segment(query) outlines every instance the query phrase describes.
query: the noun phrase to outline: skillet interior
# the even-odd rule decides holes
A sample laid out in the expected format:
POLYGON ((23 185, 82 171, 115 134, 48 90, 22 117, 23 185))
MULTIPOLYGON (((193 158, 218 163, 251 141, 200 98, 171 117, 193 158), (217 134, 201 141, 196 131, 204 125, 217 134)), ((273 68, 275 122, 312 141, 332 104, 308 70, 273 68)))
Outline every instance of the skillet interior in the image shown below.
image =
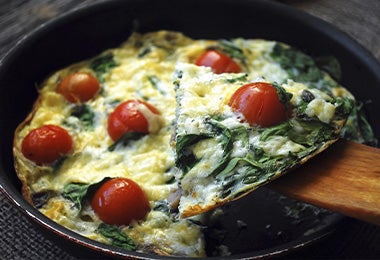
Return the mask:
MULTIPOLYGON (((380 67, 368 52, 364 50, 351 39, 324 22, 282 5, 266 1, 230 0, 207 0, 184 1, 166 0, 160 1, 138 0, 125 0, 123 1, 109 1, 69 13, 52 22, 46 24, 30 34, 17 45, 0 64, 0 85, 1 89, 0 102, 0 184, 5 194, 25 213, 46 229, 50 230, 53 237, 62 236, 66 237, 67 247, 72 245, 95 249, 105 253, 117 256, 126 256, 128 253, 85 239, 59 226, 47 219, 24 201, 19 192, 20 186, 13 169, 12 148, 13 132, 18 123, 25 117, 37 95, 35 88, 47 75, 55 70, 82 59, 88 58, 107 48, 117 46, 126 39, 132 30, 143 32, 164 29, 181 31, 193 38, 227 38, 236 37, 272 39, 286 42, 316 56, 333 55, 341 62, 343 74, 341 83, 354 93, 357 98, 364 101, 372 100, 365 106, 378 139, 380 135, 380 126, 374 117, 380 108, 380 95, 375 95, 380 85, 380 67)), ((307 244, 329 233, 341 219, 340 215, 322 212, 313 218, 311 222, 296 225, 281 212, 288 203, 293 207, 297 207, 297 203, 283 199, 270 191, 261 189, 252 196, 228 206, 230 212, 221 224, 229 227, 231 231, 230 243, 239 256, 270 256, 307 244), (243 212, 249 212, 238 219, 250 224, 242 230, 236 229, 236 217, 243 212)), ((145 257, 144 255, 131 253, 132 256, 145 257)), ((305 218, 312 213, 304 211, 305 218)), ((81 250, 77 252, 92 253, 81 250)))

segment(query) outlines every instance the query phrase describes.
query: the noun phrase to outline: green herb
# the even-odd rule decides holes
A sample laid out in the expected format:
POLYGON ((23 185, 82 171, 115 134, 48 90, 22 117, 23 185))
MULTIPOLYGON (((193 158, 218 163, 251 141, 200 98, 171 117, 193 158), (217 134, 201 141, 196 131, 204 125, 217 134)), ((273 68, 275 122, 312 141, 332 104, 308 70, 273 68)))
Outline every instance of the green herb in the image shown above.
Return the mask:
POLYGON ((197 162, 197 160, 191 150, 191 146, 201 140, 206 139, 212 137, 212 135, 205 135, 201 134, 199 135, 193 134, 189 134, 187 135, 181 135, 177 136, 176 145, 176 166, 183 170, 184 172, 185 173, 193 167, 197 162))
POLYGON ((137 56, 139 57, 137 58, 142 58, 151 52, 151 48, 150 47, 146 47, 144 48, 139 52, 137 56))
POLYGON ((295 113, 295 117, 298 119, 302 120, 306 120, 310 119, 306 112, 305 112, 309 103, 310 102, 307 102, 301 101, 296 108, 295 113))
POLYGON ((326 71, 334 80, 339 81, 341 77, 341 69, 339 61, 334 57, 332 56, 324 56, 322 57, 317 57, 314 59, 318 67, 322 70, 326 71))
POLYGON ((352 110, 354 106, 354 100, 351 99, 338 97, 332 102, 336 107, 335 112, 335 116, 339 119, 345 119, 348 117, 352 110))
POLYGON ((278 125, 271 127, 265 129, 261 134, 260 141, 267 141, 270 137, 275 135, 280 136, 287 136, 293 141, 297 143, 308 147, 312 146, 316 143, 322 142, 331 139, 334 134, 334 130, 332 127, 317 120, 301 120, 293 119, 278 125))
POLYGON ((152 75, 147 77, 149 78, 148 79, 149 81, 155 89, 158 89, 158 85, 160 81, 156 76, 152 75))
POLYGON ((104 75, 109 72, 109 70, 113 68, 114 67, 118 66, 118 65, 114 59, 114 57, 112 53, 107 53, 92 60, 89 66, 95 73, 100 82, 104 82, 104 75))
POLYGON ((163 95, 166 95, 167 94, 166 90, 160 87, 160 80, 157 76, 153 75, 149 75, 151 76, 148 76, 148 81, 150 82, 154 89, 155 89, 163 95))
POLYGON ((319 80, 323 77, 322 73, 320 72, 312 58, 297 50, 293 48, 277 43, 274 47, 270 56, 280 63, 281 67, 283 67, 288 73, 290 77, 296 81, 305 82, 303 81, 315 82, 319 80))
POLYGON ((68 155, 64 155, 62 156, 55 161, 50 165, 52 168, 53 172, 58 172, 61 167, 65 161, 68 157, 68 155))
POLYGON ((236 134, 242 138, 246 139, 249 137, 244 135, 247 131, 243 128, 238 129, 235 133, 214 119, 210 119, 205 121, 212 126, 212 130, 211 131, 215 134, 213 135, 218 136, 217 140, 220 142, 223 150, 223 156, 218 165, 211 171, 209 175, 214 175, 214 176, 218 174, 225 168, 228 163, 233 146, 234 138, 236 134), (241 130, 243 131, 238 131, 241 130))
POLYGON ((133 251, 135 251, 137 248, 132 239, 125 233, 121 231, 118 227, 112 225, 104 224, 106 223, 102 223, 98 226, 97 230, 100 234, 107 238, 111 240, 111 244, 114 246, 128 250, 133 251))
POLYGON ((279 85, 275 83, 271 84, 274 86, 276 90, 279 97, 280 102, 286 105, 288 104, 291 99, 293 95, 285 90, 284 88, 279 85))
POLYGON ((117 146, 120 145, 126 146, 130 141, 138 139, 147 134, 136 132, 126 132, 116 141, 110 146, 108 147, 108 151, 112 152, 113 151, 114 151, 117 146))
POLYGON ((247 81, 248 74, 241 74, 243 75, 239 75, 229 78, 228 78, 224 80, 228 83, 235 83, 239 81, 247 81))
POLYGON ((269 137, 276 135, 282 136, 286 136, 287 134, 292 128, 290 121, 289 121, 284 122, 284 123, 267 128, 261 133, 260 139, 261 141, 265 141, 268 140, 269 137))
POLYGON ((377 140, 375 136, 371 126, 368 121, 366 117, 364 108, 362 102, 358 102, 353 108, 349 116, 346 124, 343 128, 341 132, 341 136, 346 139, 373 146, 377 146, 377 140))
POLYGON ((334 129, 329 125, 319 121, 320 120, 293 120, 289 121, 292 126, 290 130, 287 132, 287 136, 293 141, 297 143, 308 147, 312 147, 319 143, 322 143, 326 141, 331 140, 336 138, 334 129), (298 130, 295 129, 302 129, 302 133, 298 130))
POLYGON ((297 82, 301 82, 307 84, 312 87, 328 90, 332 87, 336 85, 336 82, 329 78, 325 76, 321 69, 317 65, 315 61, 309 56, 294 48, 283 45, 284 44, 277 43, 274 47, 270 55, 274 60, 278 62, 283 69, 287 71, 289 78, 297 82))
POLYGON ((87 193, 88 189, 90 186, 90 184, 74 183, 70 183, 64 187, 62 196, 67 199, 71 200, 79 210, 79 212, 82 208, 82 206, 83 200, 87 193))
POLYGON ((82 104, 78 105, 75 105, 72 110, 71 113, 71 115, 78 118, 86 129, 88 130, 92 130, 94 126, 93 124, 93 120, 95 115, 94 112, 90 106, 86 104, 82 104))
POLYGON ((112 178, 105 178, 101 181, 97 183, 92 184, 80 183, 70 183, 65 186, 63 190, 62 196, 67 199, 68 199, 73 202, 76 207, 77 207, 79 211, 81 210, 85 200, 96 190, 105 182, 112 178))
POLYGON ((222 51, 227 54, 231 57, 239 60, 244 64, 246 64, 246 58, 242 49, 237 46, 232 42, 227 40, 220 40, 218 42, 221 47, 222 51))

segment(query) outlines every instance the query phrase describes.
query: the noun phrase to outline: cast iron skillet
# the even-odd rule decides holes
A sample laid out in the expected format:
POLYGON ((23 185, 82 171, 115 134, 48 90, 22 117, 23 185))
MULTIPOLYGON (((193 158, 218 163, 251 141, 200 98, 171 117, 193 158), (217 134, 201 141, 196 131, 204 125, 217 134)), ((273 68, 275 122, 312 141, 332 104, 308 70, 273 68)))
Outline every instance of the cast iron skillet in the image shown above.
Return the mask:
MULTIPOLYGON (((380 138, 380 122, 375 120, 376 113, 380 110, 380 66, 370 54, 349 37, 323 21, 283 5, 267 1, 239 0, 111 0, 81 9, 75 10, 41 26, 21 40, 0 63, 0 188, 3 193, 44 232, 68 249, 79 256, 92 257, 101 255, 113 257, 124 257, 161 259, 162 257, 125 251, 84 238, 49 220, 28 204, 20 195, 20 184, 13 169, 12 147, 13 133, 17 125, 25 118, 37 96, 36 87, 44 78, 54 71, 70 64, 93 56, 105 49, 118 46, 134 31, 143 32, 165 29, 180 31, 191 37, 198 38, 231 38, 235 37, 260 38, 282 41, 297 47, 314 56, 334 55, 342 65, 342 78, 340 82, 350 90, 360 100, 365 102, 370 122, 374 128, 377 138, 380 138)), ((218 224, 227 230, 223 244, 228 245, 234 258, 254 258, 269 257, 285 253, 312 243, 331 233, 342 218, 340 215, 320 209, 307 207, 303 204, 283 197, 263 187, 250 196, 225 206, 226 215, 218 224)), ((214 249, 216 244, 210 243, 207 248, 211 253, 214 249)))

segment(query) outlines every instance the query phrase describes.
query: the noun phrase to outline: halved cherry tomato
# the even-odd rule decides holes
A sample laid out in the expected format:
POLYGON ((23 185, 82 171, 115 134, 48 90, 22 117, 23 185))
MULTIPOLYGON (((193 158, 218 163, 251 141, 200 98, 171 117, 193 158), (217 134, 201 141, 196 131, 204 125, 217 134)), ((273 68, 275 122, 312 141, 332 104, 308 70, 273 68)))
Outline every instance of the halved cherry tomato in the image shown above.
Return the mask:
POLYGON ((91 204, 92 207, 102 221, 108 224, 121 225, 128 225, 133 220, 140 220, 144 218, 150 209, 149 202, 144 192, 138 184, 130 179, 124 178, 115 178, 105 182, 95 193, 92 199, 91 204))
POLYGON ((141 105, 146 107, 148 109, 154 114, 159 114, 158 110, 150 104, 146 102, 139 100, 129 100, 124 102, 117 106, 113 112, 109 115, 108 122, 108 127, 107 129, 109 134, 114 141, 118 140, 124 133, 129 132, 149 133, 149 123, 147 119, 141 110, 141 105))
POLYGON ((72 103, 76 103, 85 102, 89 100, 94 97, 100 88, 100 84, 96 77, 88 73, 79 72, 71 74, 66 77, 58 84, 57 88, 57 92, 63 95, 66 99, 68 101, 72 103))
POLYGON ((64 129, 56 125, 46 125, 39 128, 34 129, 27 134, 24 138, 21 144, 21 150, 23 155, 28 159, 34 162, 39 165, 42 165, 51 163, 58 159, 62 156, 68 154, 72 151, 73 147, 73 142, 71 137, 68 132, 64 129))
POLYGON ((241 71, 240 67, 235 61, 225 54, 221 52, 214 50, 209 50, 205 52, 200 56, 198 58, 195 62, 196 65, 201 66, 211 67, 214 73, 218 74, 225 73, 237 73, 241 71))
POLYGON ((232 96, 228 104, 236 111, 241 112, 250 125, 254 125, 256 124, 265 127, 273 126, 282 122, 288 118, 288 112, 286 106, 280 102, 278 94, 275 88, 271 84, 263 82, 253 82, 245 85, 239 88, 232 96))

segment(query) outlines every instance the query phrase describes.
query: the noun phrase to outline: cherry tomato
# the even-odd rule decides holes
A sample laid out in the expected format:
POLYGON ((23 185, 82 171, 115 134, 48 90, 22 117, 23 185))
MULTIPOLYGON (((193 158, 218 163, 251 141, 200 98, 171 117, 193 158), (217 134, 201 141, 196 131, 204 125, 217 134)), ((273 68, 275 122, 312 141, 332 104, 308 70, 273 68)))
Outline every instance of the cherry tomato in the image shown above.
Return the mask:
POLYGON ((278 94, 275 88, 271 84, 263 82, 253 82, 245 85, 239 88, 232 96, 228 104, 235 110, 243 114, 243 115, 250 125, 254 125, 256 124, 265 127, 273 126, 282 122, 288 118, 288 112, 286 106, 280 102, 278 94))
POLYGON ((46 125, 39 128, 34 129, 28 133, 22 141, 21 146, 21 150, 23 155, 28 159, 34 162, 39 165, 42 165, 51 163, 58 159, 62 156, 71 152, 73 148, 73 142, 71 137, 68 132, 64 129, 56 125, 46 125))
POLYGON ((133 220, 140 220, 144 218, 150 209, 149 202, 144 192, 136 182, 126 178, 115 178, 105 182, 95 193, 92 199, 91 204, 92 207, 102 221, 108 224, 121 225, 128 225, 133 220))
POLYGON ((140 100, 129 100, 124 102, 117 106, 113 112, 109 115, 108 122, 108 127, 107 129, 109 134, 114 141, 118 140, 124 133, 129 132, 149 133, 149 123, 147 119, 141 111, 140 105, 142 105, 149 109, 153 114, 159 114, 158 110, 154 107, 148 103, 140 100))
POLYGON ((89 100, 94 97, 100 88, 100 84, 96 77, 88 73, 80 72, 66 76, 58 85, 57 88, 57 92, 63 95, 66 99, 68 101, 72 103, 76 103, 85 102, 89 100))
POLYGON ((209 50, 205 52, 200 56, 198 58, 195 62, 196 65, 201 66, 211 67, 214 73, 218 74, 225 73, 237 73, 241 71, 240 67, 235 61, 225 54, 215 50, 209 50))

